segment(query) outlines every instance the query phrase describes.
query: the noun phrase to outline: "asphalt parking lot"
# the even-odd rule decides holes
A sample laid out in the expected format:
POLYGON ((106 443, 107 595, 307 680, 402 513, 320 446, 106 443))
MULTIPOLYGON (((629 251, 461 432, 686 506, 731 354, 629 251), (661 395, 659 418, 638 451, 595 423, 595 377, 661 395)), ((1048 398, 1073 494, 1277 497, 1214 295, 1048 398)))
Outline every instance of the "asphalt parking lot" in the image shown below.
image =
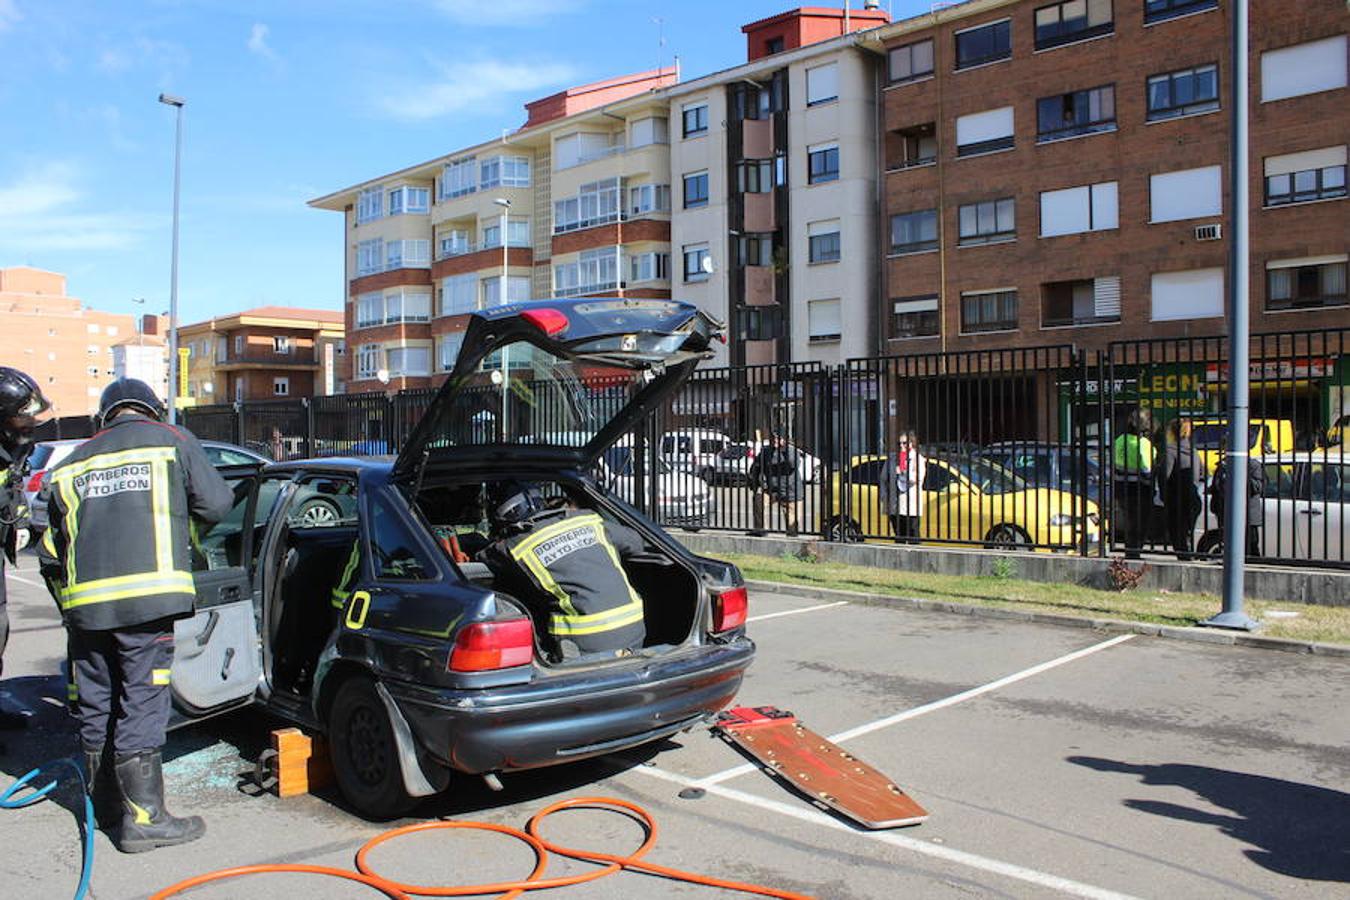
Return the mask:
MULTIPOLYGON (((417 810, 417 819, 449 817, 523 826, 529 816, 556 800, 594 794, 640 803, 656 816, 660 832, 648 859, 665 865, 830 898, 999 896, 1284 897, 1343 896, 1350 877, 1350 665, 1346 660, 1189 643, 948 614, 843 604, 759 592, 752 597, 750 630, 761 648, 739 702, 783 707, 893 778, 931 812, 927 823, 906 829, 868 833, 821 812, 759 771, 702 727, 641 752, 504 777, 501 794, 467 778, 417 810), (678 796, 689 786, 705 789, 698 800, 678 796)), ((205 815, 209 833, 198 844, 127 857, 98 835, 93 896, 136 899, 200 871, 251 863, 299 862, 350 868, 358 846, 390 825, 355 819, 332 792, 286 800, 250 794, 246 777, 272 723, 245 711, 175 734, 166 753, 171 809, 205 815)), ((65 643, 55 610, 26 561, 9 579, 12 631, 1 688, 37 712, 28 733, 4 736, 0 783, 77 747, 55 674, 65 643)), ((58 897, 72 894, 79 872, 79 846, 70 793, 61 802, 0 813, 0 883, 6 896, 58 897)), ((453 830, 419 835, 381 846, 371 859, 382 873, 422 885, 482 882, 523 876, 533 862, 529 850, 498 835, 453 830)), ((549 820, 547 836, 562 843, 624 854, 642 840, 639 826, 611 813, 575 810, 549 820)), ((374 897, 370 888, 301 875, 270 875, 197 889, 190 897, 374 897)), ((547 891, 548 896, 604 898, 734 896, 726 892, 624 872, 583 886, 547 891)), ((548 873, 586 870, 588 865, 559 859, 548 873)))

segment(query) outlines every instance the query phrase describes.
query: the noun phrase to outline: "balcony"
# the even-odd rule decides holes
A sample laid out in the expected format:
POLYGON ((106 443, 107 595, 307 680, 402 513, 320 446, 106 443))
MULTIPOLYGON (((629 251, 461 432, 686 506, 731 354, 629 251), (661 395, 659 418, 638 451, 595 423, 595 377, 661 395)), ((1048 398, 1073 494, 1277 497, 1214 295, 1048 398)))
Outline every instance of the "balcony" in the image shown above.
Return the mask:
POLYGON ((776 218, 775 191, 743 194, 744 210, 744 231, 749 232, 771 232, 777 228, 776 218))
POLYGON ((744 277, 744 303, 748 306, 764 306, 773 305, 778 302, 776 290, 777 279, 773 268, 769 266, 748 266, 743 269, 744 277))
POLYGON ((297 348, 288 353, 277 353, 270 350, 248 349, 242 352, 230 352, 223 357, 217 356, 215 366, 219 370, 246 368, 302 368, 315 367, 319 364, 314 348, 297 348))

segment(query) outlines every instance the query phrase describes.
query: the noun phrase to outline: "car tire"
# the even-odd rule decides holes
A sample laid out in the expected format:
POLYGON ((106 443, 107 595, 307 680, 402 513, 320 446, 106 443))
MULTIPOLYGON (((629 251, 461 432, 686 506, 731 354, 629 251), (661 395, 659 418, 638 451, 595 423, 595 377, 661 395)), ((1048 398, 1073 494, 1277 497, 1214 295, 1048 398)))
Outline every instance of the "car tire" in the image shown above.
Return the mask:
POLYGON ((836 518, 827 525, 824 535, 825 540, 829 542, 846 543, 857 543, 863 539, 861 531, 857 523, 850 520, 846 521, 840 518, 836 518))
POLYGON ((396 818, 411 809, 418 802, 405 792, 394 733, 387 711, 370 677, 353 676, 341 684, 332 704, 328 720, 328 729, 334 773, 341 793, 359 813, 373 819, 396 818))
POLYGON ((1032 549, 1032 541, 1025 531, 1014 525, 1003 524, 994 527, 985 538, 988 549, 1018 550, 1032 549))
POLYGON ((311 528, 322 527, 335 527, 341 522, 342 514, 340 506, 334 502, 322 497, 314 497, 302 503, 296 515, 301 527, 311 528))
POLYGON ((1223 532, 1216 529, 1205 533, 1196 546, 1196 550, 1197 554, 1208 555, 1223 553, 1223 532))

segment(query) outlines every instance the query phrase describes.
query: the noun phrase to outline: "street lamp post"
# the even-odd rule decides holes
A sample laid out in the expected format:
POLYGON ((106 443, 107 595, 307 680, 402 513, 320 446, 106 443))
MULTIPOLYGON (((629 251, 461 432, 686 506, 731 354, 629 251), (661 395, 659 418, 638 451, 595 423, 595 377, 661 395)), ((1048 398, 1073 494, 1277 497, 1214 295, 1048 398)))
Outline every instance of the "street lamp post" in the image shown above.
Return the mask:
POLYGON ((183 109, 186 101, 182 98, 162 92, 158 98, 160 103, 174 107, 176 112, 171 267, 171 285, 168 336, 169 374, 168 397, 168 420, 171 425, 177 421, 177 385, 179 377, 179 368, 177 340, 177 312, 180 190, 183 109))
MULTIPOLYGON (((502 249, 502 269, 500 287, 499 305, 505 305, 508 301, 508 264, 509 260, 507 235, 508 231, 508 216, 512 201, 507 198, 497 198, 493 201, 500 209, 499 237, 502 249)), ((505 345, 501 349, 502 381, 502 440, 504 444, 508 439, 508 426, 510 379, 509 368, 509 347, 505 345)))

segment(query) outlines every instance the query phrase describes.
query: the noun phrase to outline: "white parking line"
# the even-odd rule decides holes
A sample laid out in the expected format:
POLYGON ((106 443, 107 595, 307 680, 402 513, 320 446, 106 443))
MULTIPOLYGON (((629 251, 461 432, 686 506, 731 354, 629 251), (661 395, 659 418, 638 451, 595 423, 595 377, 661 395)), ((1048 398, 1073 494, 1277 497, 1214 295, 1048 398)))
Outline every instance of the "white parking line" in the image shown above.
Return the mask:
POLYGON ((8 569, 8 566, 5 571, 6 576, 27 585, 45 588, 45 584, 27 579, 19 575, 8 569))
POLYGON ((827 609, 843 605, 847 605, 848 601, 840 601, 831 603, 822 604, 805 608, 795 609, 766 614, 750 617, 746 623, 761 621, 774 618, 827 609))
POLYGON ((906 850, 1077 896, 1102 900, 1130 900, 1131 895, 1118 893, 1044 872, 1004 862, 942 845, 933 844, 889 831, 861 831, 809 807, 798 807, 717 785, 711 785, 651 766, 642 765, 627 769, 687 787, 702 787, 711 794, 804 821, 846 832, 854 839, 867 839, 906 850))
MULTIPOLYGON (((829 740, 838 743, 968 700, 1124 642, 1137 635, 1125 634, 1020 671, 981 686, 869 723, 829 736, 829 740)), ((745 764, 696 780, 695 785, 706 788, 737 776, 757 771, 759 767, 753 764, 745 764)))

